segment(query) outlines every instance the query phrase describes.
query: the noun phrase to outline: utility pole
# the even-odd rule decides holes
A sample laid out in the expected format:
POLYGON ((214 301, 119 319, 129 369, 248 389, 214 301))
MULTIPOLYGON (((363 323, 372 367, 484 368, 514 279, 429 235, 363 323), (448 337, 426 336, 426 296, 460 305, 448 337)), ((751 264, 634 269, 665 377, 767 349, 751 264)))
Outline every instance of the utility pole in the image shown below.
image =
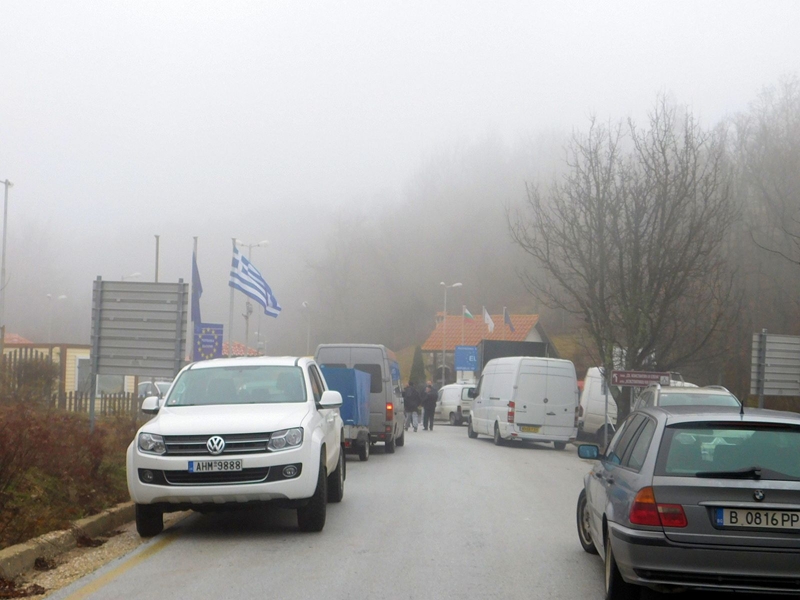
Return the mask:
POLYGON ((155 249, 155 282, 158 283, 159 279, 159 253, 160 237, 159 235, 155 235, 156 244, 155 249))
POLYGON ((3 216, 2 243, 2 256, 0 259, 0 358, 4 357, 4 344, 6 327, 5 314, 5 294, 7 282, 6 279, 6 250, 8 211, 8 202, 9 188, 13 186, 13 183, 6 179, 1 182, 5 186, 3 216))

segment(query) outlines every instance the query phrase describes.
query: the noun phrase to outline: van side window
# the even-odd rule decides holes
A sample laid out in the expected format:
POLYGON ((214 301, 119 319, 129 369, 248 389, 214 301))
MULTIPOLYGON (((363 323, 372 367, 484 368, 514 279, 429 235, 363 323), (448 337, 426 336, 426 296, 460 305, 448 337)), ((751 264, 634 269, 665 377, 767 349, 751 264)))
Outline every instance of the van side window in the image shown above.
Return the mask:
POLYGON ((355 364, 353 368, 370 374, 371 383, 370 384, 370 393, 381 393, 383 389, 383 381, 381 364, 355 364))
POLYGON ((470 399, 469 394, 470 390, 475 388, 463 388, 461 394, 461 399, 464 400, 469 401, 470 399))
POLYGON ((476 398, 480 396, 482 390, 482 386, 484 379, 483 375, 480 377, 477 385, 475 394, 476 398))

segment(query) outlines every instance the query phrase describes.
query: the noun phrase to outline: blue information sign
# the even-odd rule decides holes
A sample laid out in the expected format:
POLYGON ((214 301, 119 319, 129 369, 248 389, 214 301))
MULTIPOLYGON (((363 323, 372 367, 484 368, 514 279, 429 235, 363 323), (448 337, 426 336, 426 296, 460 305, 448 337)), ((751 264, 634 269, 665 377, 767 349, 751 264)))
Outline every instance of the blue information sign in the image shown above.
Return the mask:
POLYGON ((477 371, 478 359, 478 349, 474 346, 455 346, 455 370, 473 372, 477 371))
POLYGON ((222 357, 223 329, 223 325, 219 324, 201 323, 195 325, 193 350, 193 361, 198 361, 222 357))

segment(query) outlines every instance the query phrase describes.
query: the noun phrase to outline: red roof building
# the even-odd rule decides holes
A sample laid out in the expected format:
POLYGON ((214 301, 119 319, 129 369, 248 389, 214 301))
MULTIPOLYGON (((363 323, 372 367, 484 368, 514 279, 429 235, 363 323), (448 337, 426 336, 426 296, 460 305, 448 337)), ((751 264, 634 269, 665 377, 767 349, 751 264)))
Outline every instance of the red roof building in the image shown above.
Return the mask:
MULTIPOLYGON (((259 356, 260 354, 256 349, 248 347, 245 355, 245 345, 240 342, 232 342, 232 357, 253 356, 259 356)), ((228 343, 223 341, 222 348, 222 357, 227 359, 228 355, 228 343)))

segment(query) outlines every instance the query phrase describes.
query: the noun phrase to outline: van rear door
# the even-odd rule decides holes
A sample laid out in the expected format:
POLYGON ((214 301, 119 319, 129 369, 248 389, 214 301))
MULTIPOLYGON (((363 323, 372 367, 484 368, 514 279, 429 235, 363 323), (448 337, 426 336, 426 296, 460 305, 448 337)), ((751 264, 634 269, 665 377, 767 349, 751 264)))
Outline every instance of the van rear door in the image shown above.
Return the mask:
POLYGON ((391 385, 391 381, 384 383, 384 375, 387 370, 382 350, 378 347, 352 347, 351 353, 352 368, 366 372, 370 374, 370 422, 369 429, 371 434, 386 433, 386 406, 387 398, 391 398, 391 395, 386 393, 385 387, 391 385))
POLYGON ((578 404, 578 393, 576 376, 573 364, 568 361, 549 360, 547 366, 547 393, 545 406, 544 433, 548 435, 570 437, 574 435, 574 429, 575 409, 578 404))
POLYGON ((547 363, 540 361, 525 360, 521 363, 515 398, 515 421, 523 433, 540 433, 541 429, 545 423, 545 400, 547 393, 547 363))

